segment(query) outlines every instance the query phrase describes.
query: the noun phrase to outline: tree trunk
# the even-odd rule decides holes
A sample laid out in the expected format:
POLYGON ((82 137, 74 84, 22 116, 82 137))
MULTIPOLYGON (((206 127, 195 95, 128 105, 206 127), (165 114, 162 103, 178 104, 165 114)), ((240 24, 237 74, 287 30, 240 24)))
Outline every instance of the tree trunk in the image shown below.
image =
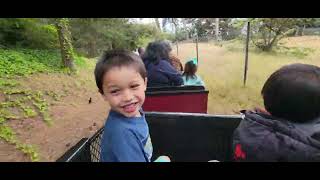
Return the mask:
POLYGON ((158 18, 154 18, 156 23, 157 28, 161 31, 160 23, 158 18))
POLYGON ((71 33, 69 30, 68 23, 68 19, 64 18, 60 18, 62 19, 57 19, 56 26, 58 33, 59 40, 60 44, 61 53, 63 65, 73 71, 75 70, 74 59, 73 52, 73 48, 71 42, 71 33))
POLYGON ((301 31, 301 36, 304 36, 304 31, 306 27, 305 25, 304 25, 301 31))
POLYGON ((177 37, 177 36, 178 28, 177 30, 178 26, 178 25, 175 18, 172 18, 172 22, 174 26, 175 30, 175 37, 177 37))
POLYGON ((299 26, 297 30, 296 36, 302 36, 303 34, 303 27, 301 26, 299 26))
POLYGON ((89 53, 88 54, 90 58, 91 56, 91 58, 96 56, 96 50, 95 43, 92 41, 90 41, 89 44, 89 53))
POLYGON ((219 40, 219 18, 216 18, 215 21, 215 34, 216 40, 219 40))
POLYGON ((275 36, 275 37, 261 48, 263 50, 261 51, 266 51, 267 52, 271 51, 274 44, 275 43, 278 36, 275 36))

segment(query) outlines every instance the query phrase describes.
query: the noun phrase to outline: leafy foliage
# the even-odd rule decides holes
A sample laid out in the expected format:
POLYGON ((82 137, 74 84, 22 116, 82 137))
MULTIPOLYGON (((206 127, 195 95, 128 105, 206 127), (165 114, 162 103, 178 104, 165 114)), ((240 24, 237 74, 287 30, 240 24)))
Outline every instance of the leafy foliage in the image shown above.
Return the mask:
MULTIPOLYGON (((61 59, 61 53, 57 50, 47 50, 27 49, 23 49, 0 49, 0 76, 3 77, 18 75, 19 76, 24 76, 36 73, 63 72, 63 67, 61 59)), ((84 58, 78 55, 75 55, 75 64, 81 67, 86 67, 86 63, 84 58)))
POLYGON ((170 38, 167 33, 162 33, 156 26, 140 24, 129 23, 128 19, 122 18, 87 18, 83 19, 70 19, 71 30, 73 37, 73 43, 75 48, 82 54, 86 56, 93 57, 99 56, 104 50, 115 49, 124 49, 133 50, 140 46, 146 46, 147 43, 153 40, 170 38))
POLYGON ((301 27, 311 27, 316 26, 316 22, 317 22, 315 18, 251 18, 247 19, 238 20, 235 24, 235 26, 242 27, 246 31, 245 23, 249 21, 251 22, 251 40, 255 46, 263 51, 271 51, 273 47, 277 46, 278 42, 284 37, 289 36, 298 35, 302 33, 301 27))
POLYGON ((41 49, 45 49, 58 48, 58 41, 56 29, 53 24, 49 21, 44 19, 34 18, 0 18, 0 45, 7 47, 24 47, 41 49))

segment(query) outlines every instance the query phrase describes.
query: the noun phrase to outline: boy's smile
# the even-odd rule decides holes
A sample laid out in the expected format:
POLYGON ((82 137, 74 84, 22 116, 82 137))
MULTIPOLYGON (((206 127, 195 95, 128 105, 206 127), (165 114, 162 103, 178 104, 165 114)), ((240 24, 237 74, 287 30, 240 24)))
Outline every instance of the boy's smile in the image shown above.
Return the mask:
POLYGON ((139 110, 143 104, 145 99, 145 94, 147 79, 143 79, 139 73, 133 68, 124 66, 122 67, 115 67, 111 69, 104 75, 103 82, 103 93, 104 91, 103 98, 108 101, 112 109, 122 114, 127 117, 137 117, 141 116, 139 110))
POLYGON ((135 109, 137 109, 138 102, 132 102, 134 103, 130 103, 123 106, 122 107, 126 113, 131 113, 135 111, 135 109))

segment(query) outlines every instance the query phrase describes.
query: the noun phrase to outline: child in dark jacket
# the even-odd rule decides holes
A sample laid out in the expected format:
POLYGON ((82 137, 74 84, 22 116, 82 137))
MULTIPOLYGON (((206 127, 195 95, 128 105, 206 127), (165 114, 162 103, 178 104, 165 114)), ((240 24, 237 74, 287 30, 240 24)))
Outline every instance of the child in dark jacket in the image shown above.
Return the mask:
POLYGON ((293 64, 282 67, 270 76, 262 89, 262 94, 264 102, 265 110, 260 109, 256 109, 252 111, 243 111, 244 117, 234 133, 233 142, 233 156, 235 161, 267 161, 271 162, 288 161, 320 161, 320 72, 320 68, 316 66, 304 64, 293 64))

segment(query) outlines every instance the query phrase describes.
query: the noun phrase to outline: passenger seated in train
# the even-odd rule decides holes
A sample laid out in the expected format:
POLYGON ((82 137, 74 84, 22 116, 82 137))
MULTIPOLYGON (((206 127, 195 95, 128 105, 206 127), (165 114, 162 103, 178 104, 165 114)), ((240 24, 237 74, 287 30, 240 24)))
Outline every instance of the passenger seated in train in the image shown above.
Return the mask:
POLYGON ((182 75, 170 64, 169 59, 169 51, 161 41, 155 41, 157 42, 153 42, 149 43, 144 54, 143 59, 147 72, 147 76, 148 80, 147 85, 149 87, 173 86, 178 86, 183 85, 182 75))
POLYGON ((265 110, 256 109, 251 111, 247 110, 241 111, 244 113, 244 117, 234 133, 233 142, 233 157, 235 161, 266 161, 270 162, 291 161, 320 161, 320 68, 314 65, 300 64, 293 64, 284 66, 275 72, 268 78, 263 87, 261 92, 264 102, 265 110))
POLYGON ((188 61, 185 65, 185 66, 182 78, 184 83, 184 85, 194 85, 205 86, 204 82, 203 81, 200 76, 196 74, 197 70, 197 63, 196 59, 195 59, 188 61))
POLYGON ((171 42, 167 40, 164 40, 160 43, 163 43, 166 48, 168 49, 169 53, 169 61, 174 68, 179 72, 182 73, 183 71, 183 67, 180 59, 172 53, 172 49, 171 42))

